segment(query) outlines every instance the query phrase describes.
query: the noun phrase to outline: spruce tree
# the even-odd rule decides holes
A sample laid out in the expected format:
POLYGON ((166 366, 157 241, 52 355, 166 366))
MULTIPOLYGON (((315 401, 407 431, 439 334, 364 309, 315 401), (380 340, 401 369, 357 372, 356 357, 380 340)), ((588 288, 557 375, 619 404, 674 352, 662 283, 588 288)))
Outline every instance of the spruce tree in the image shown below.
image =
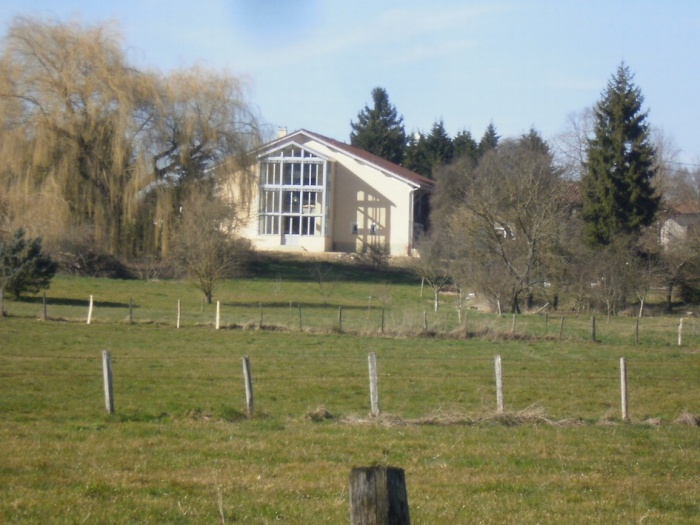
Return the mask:
POLYGON ((533 126, 528 133, 521 135, 520 139, 520 143, 534 152, 538 152, 549 155, 551 154, 551 152, 548 144, 533 126))
POLYGON ((591 246, 601 246, 609 244, 615 235, 638 235, 643 227, 651 225, 655 218, 660 199, 656 194, 652 184, 655 174, 655 149, 651 142, 646 112, 642 112, 643 96, 641 91, 633 82, 633 75, 623 62, 609 82, 594 110, 595 125, 593 138, 588 141, 587 158, 583 180, 583 212, 586 240, 591 246))
POLYGON ((444 126, 444 122, 441 120, 434 123, 430 133, 426 138, 426 147, 427 153, 431 166, 431 178, 434 171, 438 166, 448 164, 454 159, 454 146, 452 140, 447 133, 444 126))
POLYGON ((428 177, 432 177, 432 166, 427 146, 427 137, 420 133, 415 133, 410 136, 408 140, 404 157, 403 166, 423 176, 428 177))
POLYGON ((42 251, 42 238, 26 239, 24 230, 20 228, 6 240, 0 237, 0 290, 4 296, 5 291, 12 293, 18 300, 23 292, 35 293, 50 286, 51 281, 57 270, 57 265, 48 254, 42 251))
POLYGON ((477 150, 477 154, 479 158, 483 157, 487 152, 497 147, 500 137, 497 133, 496 129, 493 123, 490 123, 479 142, 477 150))
POLYGON ((396 108, 390 103, 386 90, 380 87, 372 89, 373 108, 366 105, 358 115, 357 122, 351 122, 352 131, 350 135, 350 141, 351 145, 362 149, 394 163, 402 164, 406 143, 406 136, 402 117, 398 115, 396 108))
POLYGON ((478 149, 478 145, 477 143, 469 131, 463 130, 456 135, 453 140, 454 154, 454 158, 457 159, 461 157, 468 157, 472 162, 476 163, 478 155, 477 153, 478 149))

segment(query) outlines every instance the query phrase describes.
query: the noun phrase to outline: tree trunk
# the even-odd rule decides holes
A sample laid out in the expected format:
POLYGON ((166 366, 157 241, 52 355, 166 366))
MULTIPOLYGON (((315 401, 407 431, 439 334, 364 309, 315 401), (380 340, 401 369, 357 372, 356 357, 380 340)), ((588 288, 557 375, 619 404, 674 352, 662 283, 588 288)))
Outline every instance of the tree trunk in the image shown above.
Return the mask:
POLYGON ((518 293, 514 293, 512 301, 512 313, 516 314, 520 314, 521 312, 519 305, 518 293))

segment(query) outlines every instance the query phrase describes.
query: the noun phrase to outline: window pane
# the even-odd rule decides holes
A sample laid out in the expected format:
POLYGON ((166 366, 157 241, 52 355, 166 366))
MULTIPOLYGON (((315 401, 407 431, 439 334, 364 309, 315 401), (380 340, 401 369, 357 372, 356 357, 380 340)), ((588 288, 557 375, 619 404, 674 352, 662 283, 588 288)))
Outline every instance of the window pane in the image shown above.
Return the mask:
POLYGON ((301 209, 300 196, 301 198, 300 191, 284 191, 283 194, 283 200, 282 211, 286 213, 299 213, 301 209))
POLYGON ((294 235, 298 235, 300 232, 300 217, 286 216, 284 219, 285 228, 284 233, 290 235, 290 234, 294 235))
POLYGON ((316 186, 317 182, 318 164, 305 164, 304 167, 304 183, 303 181, 304 186, 316 186))
POLYGON ((301 163, 284 163, 284 185, 292 185, 297 186, 301 185, 301 163))

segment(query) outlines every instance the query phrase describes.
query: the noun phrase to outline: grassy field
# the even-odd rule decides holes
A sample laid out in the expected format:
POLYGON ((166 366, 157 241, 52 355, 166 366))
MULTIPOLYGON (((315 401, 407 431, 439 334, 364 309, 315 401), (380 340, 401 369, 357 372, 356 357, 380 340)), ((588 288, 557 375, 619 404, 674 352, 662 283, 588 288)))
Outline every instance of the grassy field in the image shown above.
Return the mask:
POLYGON ((683 346, 677 344, 678 318, 642 318, 639 344, 635 344, 636 319, 618 318, 597 321, 597 342, 590 341, 590 316, 565 316, 563 339, 559 340, 560 316, 524 315, 515 319, 469 312, 466 340, 449 297, 437 315, 412 279, 398 272, 365 278, 350 272, 328 292, 291 270, 268 268, 264 276, 223 283, 215 295, 222 303, 222 330, 213 330, 214 305, 203 305, 191 284, 174 281, 113 281, 59 277, 48 292, 48 320, 44 322, 42 300, 5 301, 9 316, 0 321, 0 520, 8 523, 349 523, 348 476, 352 467, 384 464, 404 468, 413 524, 500 523, 700 523, 699 475, 700 356, 694 339, 695 322, 686 320, 683 346), (378 354, 381 418, 369 418, 367 352, 378 354), (116 414, 105 413, 100 351, 112 352, 116 414), (631 422, 620 421, 619 357, 628 359, 631 422), (246 417, 241 358, 250 356, 256 397, 256 415, 246 417), (493 356, 503 359, 506 413, 496 414, 493 356), (183 302, 183 328, 174 329, 177 299, 183 302), (92 325, 85 324, 89 294, 96 299, 92 325), (338 307, 343 305, 343 331, 338 324, 338 307), (133 323, 129 324, 129 301, 133 301, 133 323), (381 308, 385 317, 385 334, 381 334, 381 308), (430 326, 424 334, 424 310, 430 326))

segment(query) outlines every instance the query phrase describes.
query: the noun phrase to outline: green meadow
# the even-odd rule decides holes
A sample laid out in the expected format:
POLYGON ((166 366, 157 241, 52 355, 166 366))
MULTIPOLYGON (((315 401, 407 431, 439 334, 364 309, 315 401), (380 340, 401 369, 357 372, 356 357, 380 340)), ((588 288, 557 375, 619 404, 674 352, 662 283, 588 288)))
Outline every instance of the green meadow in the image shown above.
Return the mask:
POLYGON ((412 524, 519 523, 700 523, 700 426, 700 358, 694 317, 686 317, 679 346, 678 317, 597 318, 595 343, 591 336, 592 314, 567 311, 499 317, 467 308, 458 319, 454 297, 443 295, 439 311, 434 313, 431 293, 402 271, 365 273, 338 265, 335 275, 314 280, 302 266, 269 262, 253 277, 223 282, 214 292, 219 305, 220 329, 215 328, 216 304, 206 305, 190 282, 165 280, 129 281, 57 277, 46 295, 46 320, 42 296, 4 301, 8 316, 0 319, 0 520, 5 523, 349 523, 348 477, 353 466, 388 465, 405 469, 412 524), (370 418, 367 355, 377 353, 381 417, 370 418), (101 351, 110 350, 113 370, 115 414, 105 411, 101 351), (250 356, 255 396, 255 413, 246 414, 242 356, 250 356), (619 357, 627 359, 630 421, 621 420, 619 357), (496 412, 494 356, 502 357, 505 412, 496 412), (87 323, 89 296, 94 296, 91 323, 87 323), (180 328, 176 328, 178 299, 180 303, 180 328))

